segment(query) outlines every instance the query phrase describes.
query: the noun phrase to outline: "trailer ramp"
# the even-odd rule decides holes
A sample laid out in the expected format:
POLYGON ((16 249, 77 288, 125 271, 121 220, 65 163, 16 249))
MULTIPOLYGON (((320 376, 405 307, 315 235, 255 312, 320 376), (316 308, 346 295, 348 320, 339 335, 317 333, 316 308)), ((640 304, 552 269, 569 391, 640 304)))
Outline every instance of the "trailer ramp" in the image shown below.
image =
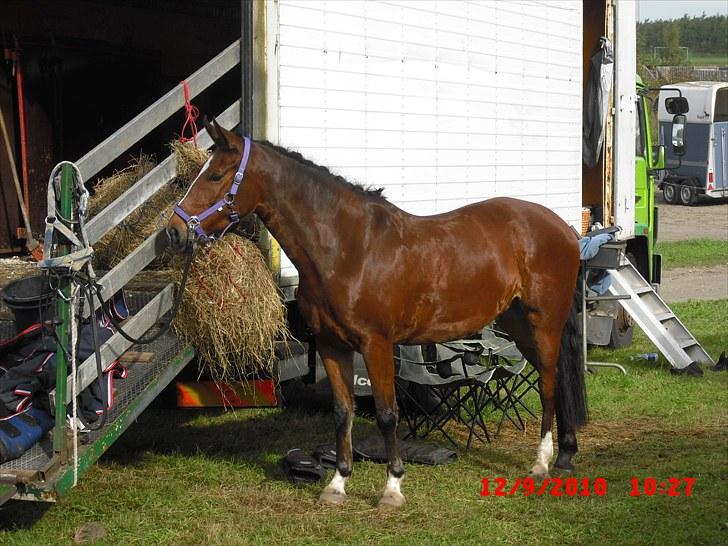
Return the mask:
POLYGON ((715 364, 710 356, 654 289, 652 285, 645 280, 626 256, 622 256, 619 267, 609 271, 612 279, 609 291, 611 295, 619 297, 619 302, 625 309, 675 369, 682 370, 694 363, 715 364))
MULTIPOLYGON (((76 475, 80 476, 96 461, 131 424, 161 391, 191 360, 195 353, 193 348, 183 346, 173 333, 167 333, 152 343, 144 346, 144 350, 155 354, 151 362, 134 362, 125 364, 129 371, 128 378, 115 382, 115 402, 109 413, 107 422, 100 430, 86 433, 79 447, 76 475)), ((51 434, 46 436, 19 458, 0 464, 0 504, 8 499, 55 501, 74 485, 74 465, 72 460, 61 463, 54 454, 51 434)), ((153 294, 132 292, 127 294, 131 309, 135 312, 139 310, 152 298, 153 294)), ((0 321, 0 338, 8 338, 14 334, 13 322, 0 321)))

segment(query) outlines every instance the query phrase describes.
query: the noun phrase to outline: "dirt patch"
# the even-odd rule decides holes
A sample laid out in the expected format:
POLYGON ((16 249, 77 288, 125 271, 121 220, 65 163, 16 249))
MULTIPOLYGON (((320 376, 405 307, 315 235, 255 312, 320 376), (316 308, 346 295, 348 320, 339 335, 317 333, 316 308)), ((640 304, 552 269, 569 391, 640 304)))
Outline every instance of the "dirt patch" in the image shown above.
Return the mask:
MULTIPOLYGON (((658 240, 663 242, 706 238, 725 241, 728 245, 728 199, 713 199, 702 197, 695 206, 670 205, 665 202, 660 191, 656 193, 656 200, 659 210, 658 240)), ((728 299, 728 263, 715 266, 705 267, 688 267, 668 269, 663 270, 660 291, 662 297, 668 302, 695 300, 728 299)))
POLYGON ((728 264, 722 264, 717 266, 705 267, 689 267, 670 269, 663 271, 660 292, 661 297, 668 303, 692 300, 703 300, 728 299, 728 264))
POLYGON ((659 208, 658 240, 663 242, 705 238, 728 241, 728 199, 714 199, 702 197, 697 204, 693 206, 673 205, 667 204, 662 197, 662 192, 657 191, 656 196, 656 202, 659 208))

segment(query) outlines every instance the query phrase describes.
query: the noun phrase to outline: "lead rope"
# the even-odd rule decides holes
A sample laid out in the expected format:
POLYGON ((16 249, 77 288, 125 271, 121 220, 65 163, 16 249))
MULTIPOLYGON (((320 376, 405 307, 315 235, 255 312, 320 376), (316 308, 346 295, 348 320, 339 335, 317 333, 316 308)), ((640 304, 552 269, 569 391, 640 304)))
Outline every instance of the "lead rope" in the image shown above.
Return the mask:
POLYGON ((198 131, 196 123, 200 113, 197 107, 191 104, 190 91, 187 82, 184 80, 180 82, 183 87, 184 97, 184 106, 186 114, 185 120, 181 131, 179 141, 184 143, 192 141, 197 148, 197 137, 198 131), (191 137, 186 137, 185 135, 188 125, 191 132, 191 137))
POLYGON ((80 287, 76 283, 72 283, 70 302, 70 323, 71 351, 70 362, 73 367, 72 380, 72 416, 71 425, 73 440, 73 486, 77 486, 78 476, 78 408, 77 399, 78 395, 77 388, 77 378, 78 368, 76 360, 77 340, 78 335, 77 326, 77 312, 78 298, 80 287))

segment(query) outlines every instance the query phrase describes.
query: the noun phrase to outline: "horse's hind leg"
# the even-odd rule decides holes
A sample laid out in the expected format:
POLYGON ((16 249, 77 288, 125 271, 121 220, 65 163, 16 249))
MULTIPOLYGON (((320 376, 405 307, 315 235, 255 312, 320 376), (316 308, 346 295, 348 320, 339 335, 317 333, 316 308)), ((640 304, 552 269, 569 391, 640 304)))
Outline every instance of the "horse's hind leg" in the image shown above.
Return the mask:
POLYGON ((561 334, 559 326, 549 322, 539 313, 526 309, 520 301, 514 301, 511 307, 497 319, 498 325, 512 337, 521 353, 539 372, 539 392, 543 410, 540 439, 535 462, 530 471, 531 475, 538 479, 549 478, 548 468, 554 452, 552 434, 552 429, 556 406, 556 372, 559 355, 561 334))
POLYGON ((399 508, 404 504, 405 498, 401 492, 400 487, 405 470, 400 456, 398 440, 396 433, 398 417, 395 394, 393 354, 393 345, 390 341, 383 339, 371 339, 362 344, 361 349, 366 363, 375 402, 377 423, 384 438, 388 461, 388 478, 383 492, 378 504, 378 508, 399 508))
POLYGON ((320 501, 329 504, 340 504, 346 500, 345 483, 353 469, 352 442, 353 398, 353 352, 338 350, 317 339, 317 346, 333 390, 334 415, 336 434, 336 449, 337 467, 331 482, 325 487, 320 496, 320 501))

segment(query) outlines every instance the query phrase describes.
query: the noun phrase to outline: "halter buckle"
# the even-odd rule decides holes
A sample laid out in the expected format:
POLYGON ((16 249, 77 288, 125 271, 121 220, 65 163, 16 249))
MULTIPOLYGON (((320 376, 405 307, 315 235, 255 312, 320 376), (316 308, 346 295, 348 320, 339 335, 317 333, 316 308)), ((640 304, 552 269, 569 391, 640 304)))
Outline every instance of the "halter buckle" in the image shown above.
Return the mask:
POLYGON ((189 221, 188 219, 187 225, 190 230, 194 230, 200 225, 200 221, 198 217, 193 215, 194 216, 190 216, 189 221))

